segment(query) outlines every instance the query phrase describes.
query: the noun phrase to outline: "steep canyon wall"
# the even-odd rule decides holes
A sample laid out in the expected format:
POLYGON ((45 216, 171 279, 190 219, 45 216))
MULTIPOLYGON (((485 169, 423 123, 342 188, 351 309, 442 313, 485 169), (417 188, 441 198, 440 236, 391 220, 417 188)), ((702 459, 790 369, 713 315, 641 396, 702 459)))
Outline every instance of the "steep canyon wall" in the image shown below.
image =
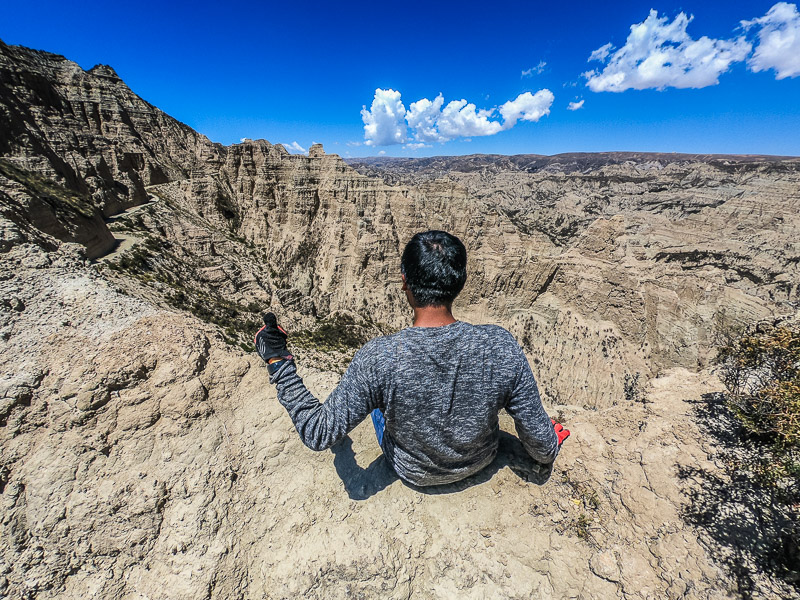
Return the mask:
MULTIPOLYGON (((701 489, 701 479, 677 476, 681 469, 713 469, 713 443, 702 436, 687 400, 717 388, 707 368, 718 329, 796 313, 800 299, 800 162, 797 158, 614 153, 558 156, 483 156, 346 162, 317 148, 306 157, 259 139, 226 147, 213 142, 137 97, 107 65, 85 71, 64 57, 0 43, 0 361, 0 595, 25 598, 140 598, 431 597, 722 598, 736 592, 736 582, 681 515, 686 489, 701 489), (542 486, 513 436, 504 434, 498 461, 480 477, 430 493, 405 488, 385 469, 367 423, 333 453, 312 454, 302 447, 249 344, 261 310, 273 309, 290 329, 307 383, 322 398, 359 344, 373 335, 407 326, 410 314, 400 287, 399 254, 413 233, 433 227, 458 234, 469 250, 469 279, 455 311, 465 321, 506 325, 524 345, 550 411, 574 429, 552 479, 542 486)), ((792 589, 755 571, 755 587, 766 597, 795 597, 792 589)))
MULTIPOLYGON (((504 324, 523 342, 552 401, 600 407, 621 399, 625 381, 639 373, 643 381, 669 367, 703 368, 709 364, 716 329, 728 323, 747 323, 792 311, 798 299, 800 164, 796 159, 667 155, 567 155, 560 157, 478 157, 360 162, 361 175, 335 155, 292 156, 281 146, 258 140, 223 148, 138 98, 107 66, 86 71, 61 57, 3 45, 3 154, 14 166, 38 174, 78 195, 106 217, 149 202, 137 215, 116 220, 116 231, 147 240, 123 266, 161 297, 181 308, 222 306, 224 300, 240 308, 272 307, 297 329, 312 329, 319 320, 343 310, 376 323, 373 333, 405 326, 409 314, 399 287, 399 251, 415 231, 442 227, 463 239, 470 253, 470 277, 456 308, 463 319, 504 324)), ((230 337, 244 342, 246 325, 255 323, 256 312, 229 308, 237 317, 214 319, 229 326, 230 337)), ((110 235, 99 235, 108 251, 110 235)), ((104 229, 95 215, 92 226, 104 229)))

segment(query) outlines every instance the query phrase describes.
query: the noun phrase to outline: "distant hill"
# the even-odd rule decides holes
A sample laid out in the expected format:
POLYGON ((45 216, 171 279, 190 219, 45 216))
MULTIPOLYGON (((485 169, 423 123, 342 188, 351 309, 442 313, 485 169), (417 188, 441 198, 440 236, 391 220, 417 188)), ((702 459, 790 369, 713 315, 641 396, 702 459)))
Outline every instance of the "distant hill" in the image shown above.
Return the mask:
POLYGON ((459 156, 441 156, 417 158, 393 157, 381 157, 349 158, 344 160, 358 171, 368 175, 403 177, 415 174, 421 177, 434 178, 446 173, 457 172, 467 173, 478 171, 515 171, 533 173, 544 170, 567 173, 582 172, 610 165, 629 163, 633 165, 707 163, 724 170, 748 168, 767 163, 779 168, 781 164, 788 163, 793 166, 800 162, 800 157, 763 155, 693 154, 644 152, 599 152, 595 153, 566 153, 554 155, 523 154, 517 155, 479 154, 459 156))

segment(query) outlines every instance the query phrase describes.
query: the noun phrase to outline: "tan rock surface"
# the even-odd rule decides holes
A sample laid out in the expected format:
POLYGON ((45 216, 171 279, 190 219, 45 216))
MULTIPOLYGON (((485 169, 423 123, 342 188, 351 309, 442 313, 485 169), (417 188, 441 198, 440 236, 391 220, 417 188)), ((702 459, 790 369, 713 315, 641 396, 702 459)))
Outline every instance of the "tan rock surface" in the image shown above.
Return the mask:
MULTIPOLYGON (((515 437, 504 435, 500 457, 487 471, 467 481, 428 491, 403 486, 383 463, 370 423, 361 424, 346 442, 331 452, 314 453, 302 446, 257 357, 229 349, 211 328, 185 316, 151 307, 116 291, 73 256, 45 255, 32 246, 19 247, 4 257, 3 295, 13 292, 27 308, 4 316, 2 333, 12 351, 1 354, 5 389, 9 374, 29 373, 27 398, 7 411, 2 429, 3 511, 0 540, 5 591, 12 597, 202 598, 497 597, 723 598, 729 585, 698 542, 696 532, 681 520, 682 487, 675 475, 678 466, 704 464, 705 457, 685 399, 713 386, 713 381, 680 369, 654 381, 650 404, 631 403, 593 411, 561 406, 561 417, 574 428, 550 480, 542 484, 515 437)), ((338 375, 305 368, 307 384, 322 397, 332 388, 338 375)), ((503 418, 503 430, 514 431, 509 418, 503 418)))
POLYGON ((707 370, 717 327, 796 313, 799 295, 800 166, 796 159, 665 155, 566 155, 558 157, 440 157, 426 162, 359 166, 369 177, 319 147, 307 158, 261 140, 225 147, 215 145, 137 97, 107 66, 86 71, 62 57, 0 44, 0 155, 23 175, 0 178, 0 502, 0 595, 25 598, 286 598, 290 597, 647 598, 797 597, 797 591, 743 560, 738 571, 725 567, 730 549, 686 516, 692 494, 721 472, 716 446, 694 422, 698 399, 719 386, 707 370), (407 307, 399 286, 399 252, 414 232, 430 228, 448 229, 463 239, 470 253, 469 282, 455 309, 461 319, 504 324, 524 344, 549 410, 573 430, 550 480, 542 483, 513 436, 505 436, 496 464, 472 480, 438 490, 412 490, 386 470, 368 422, 333 452, 313 453, 302 447, 257 358, 245 352, 261 309, 273 308, 292 329, 309 386, 322 396, 333 387, 359 339, 407 324, 407 307), (108 244, 108 229, 127 240, 102 264, 88 264, 74 240, 93 256, 108 244), (78 217, 84 203, 116 221, 83 227, 78 217), (33 218, 54 191, 63 202, 33 218), (47 180, 21 190, 30 175, 47 180))

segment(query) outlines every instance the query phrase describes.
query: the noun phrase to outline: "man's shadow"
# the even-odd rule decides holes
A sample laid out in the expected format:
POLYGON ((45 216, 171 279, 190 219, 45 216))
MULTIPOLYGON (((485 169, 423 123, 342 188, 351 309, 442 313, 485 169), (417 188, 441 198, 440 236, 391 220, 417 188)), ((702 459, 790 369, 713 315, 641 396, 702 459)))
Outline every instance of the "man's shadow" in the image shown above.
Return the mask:
MULTIPOLYGON (((472 486, 487 482, 501 469, 507 466, 518 476, 526 481, 542 486, 549 478, 552 472, 552 465, 543 465, 535 461, 528 455, 519 439, 508 433, 500 430, 498 452, 493 462, 476 474, 451 484, 420 487, 403 482, 407 486, 424 494, 446 494, 460 492, 472 486)), ((334 466, 350 498, 354 500, 364 500, 383 490, 399 478, 382 454, 364 469, 356 463, 351 437, 347 436, 331 448, 334 458, 334 466)))

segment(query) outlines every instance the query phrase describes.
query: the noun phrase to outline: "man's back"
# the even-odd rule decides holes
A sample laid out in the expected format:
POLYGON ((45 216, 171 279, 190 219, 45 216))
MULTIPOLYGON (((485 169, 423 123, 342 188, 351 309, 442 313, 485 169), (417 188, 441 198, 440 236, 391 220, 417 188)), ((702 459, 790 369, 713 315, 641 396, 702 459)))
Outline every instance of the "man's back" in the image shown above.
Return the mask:
POLYGON ((569 431, 549 419, 542 406, 535 380, 522 350, 509 332, 498 326, 475 326, 455 320, 451 307, 467 280, 467 251, 460 239, 444 231, 434 230, 415 234, 403 249, 400 267, 403 291, 414 314, 413 326, 393 335, 374 339, 357 353, 339 385, 321 405, 302 383, 286 344, 287 333, 278 326, 274 313, 265 314, 265 325, 253 340, 278 389, 278 398, 288 412, 305 444, 316 451, 331 447, 371 413, 385 455, 400 477, 419 486, 454 482, 478 471, 494 459, 499 441, 498 412, 504 407, 514 419, 518 436, 529 454, 540 463, 551 465, 569 431))
POLYGON ((552 463, 557 453, 557 439, 551 422, 542 406, 535 381, 523 352, 509 332, 498 326, 475 326, 459 321, 442 327, 410 327, 396 334, 373 339, 357 353, 339 385, 322 406, 306 392, 292 365, 275 374, 280 400, 290 413, 304 442, 315 450, 330 447, 377 407, 383 412, 386 424, 382 447, 389 462, 404 480, 417 485, 443 484, 459 480, 484 468, 496 455, 498 443, 498 411, 505 407, 515 420, 520 439, 533 458, 545 464, 552 463))

